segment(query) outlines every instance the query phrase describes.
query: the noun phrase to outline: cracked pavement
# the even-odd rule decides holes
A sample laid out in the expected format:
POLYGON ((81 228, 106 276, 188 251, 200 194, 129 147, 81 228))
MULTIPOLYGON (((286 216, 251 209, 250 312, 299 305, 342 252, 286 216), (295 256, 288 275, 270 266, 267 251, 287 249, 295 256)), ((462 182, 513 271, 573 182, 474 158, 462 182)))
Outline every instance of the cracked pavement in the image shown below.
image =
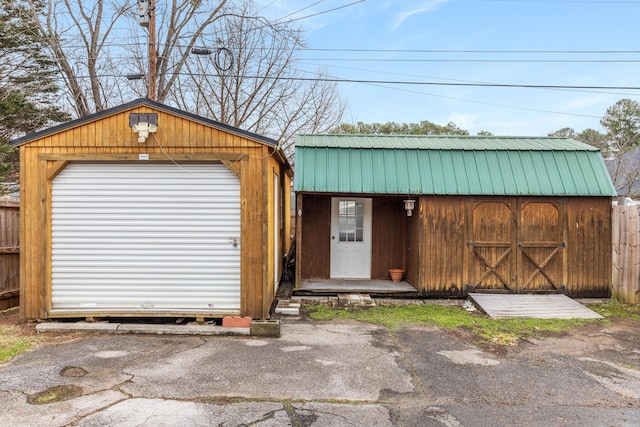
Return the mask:
POLYGON ((592 330, 561 337, 532 340, 515 349, 495 351, 473 345, 468 338, 430 327, 410 327, 390 333, 384 328, 351 321, 315 322, 284 320, 281 338, 123 335, 91 335, 71 341, 45 345, 21 355, 0 367, 0 398, 3 403, 3 423, 14 426, 362 426, 486 426, 541 425, 583 426, 587 425, 640 426, 640 332, 637 327, 618 331, 599 324, 592 330), (48 404, 29 404, 29 398, 59 386, 73 386, 82 390, 79 396, 48 404))

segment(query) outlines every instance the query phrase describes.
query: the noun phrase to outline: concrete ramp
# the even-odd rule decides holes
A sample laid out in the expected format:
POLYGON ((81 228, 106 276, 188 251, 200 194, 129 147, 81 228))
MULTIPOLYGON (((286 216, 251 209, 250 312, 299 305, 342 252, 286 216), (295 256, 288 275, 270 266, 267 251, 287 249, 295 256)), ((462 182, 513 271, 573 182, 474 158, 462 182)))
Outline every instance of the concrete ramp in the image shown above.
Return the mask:
POLYGON ((469 298, 484 312, 492 318, 513 318, 517 317, 524 318, 563 319, 602 319, 602 316, 563 294, 498 294, 468 293, 469 298))

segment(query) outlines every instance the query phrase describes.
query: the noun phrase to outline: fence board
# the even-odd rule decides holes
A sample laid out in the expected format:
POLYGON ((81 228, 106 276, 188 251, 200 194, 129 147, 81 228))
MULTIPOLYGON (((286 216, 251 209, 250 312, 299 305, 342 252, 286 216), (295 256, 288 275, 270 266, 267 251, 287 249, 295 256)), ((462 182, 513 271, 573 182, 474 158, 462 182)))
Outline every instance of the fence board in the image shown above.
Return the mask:
POLYGON ((19 251, 19 203, 11 201, 0 201, 0 310, 4 310, 19 305, 19 251))
POLYGON ((613 211, 612 261, 613 270, 612 275, 612 281, 613 285, 612 296, 625 303, 636 304, 640 303, 640 231, 640 206, 614 206, 613 211))

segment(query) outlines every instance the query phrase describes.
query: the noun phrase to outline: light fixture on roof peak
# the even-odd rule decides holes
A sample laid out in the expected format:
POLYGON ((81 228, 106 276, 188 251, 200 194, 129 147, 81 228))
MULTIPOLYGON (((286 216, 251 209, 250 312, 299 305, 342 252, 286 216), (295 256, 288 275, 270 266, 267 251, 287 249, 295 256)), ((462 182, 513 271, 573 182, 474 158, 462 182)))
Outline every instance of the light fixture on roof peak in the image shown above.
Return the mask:
POLYGON ((129 118, 129 124, 133 131, 138 134, 138 143, 144 143, 148 137, 150 133, 156 132, 158 123, 157 113, 130 113, 129 118))

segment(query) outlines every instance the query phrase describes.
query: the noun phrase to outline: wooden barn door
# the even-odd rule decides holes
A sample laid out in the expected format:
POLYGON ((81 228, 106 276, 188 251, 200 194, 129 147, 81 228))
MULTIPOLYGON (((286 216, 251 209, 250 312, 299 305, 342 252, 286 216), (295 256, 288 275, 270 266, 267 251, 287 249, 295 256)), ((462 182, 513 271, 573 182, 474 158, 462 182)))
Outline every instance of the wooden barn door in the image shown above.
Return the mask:
POLYGON ((562 292, 566 281, 565 245, 564 232, 566 226, 565 204, 562 199, 506 197, 502 199, 471 199, 468 204, 467 279, 467 286, 469 291, 522 293, 537 292, 562 292))
POLYGON ((471 200, 469 204, 469 227, 470 239, 467 243, 468 253, 468 285, 472 290, 512 292, 516 292, 516 198, 506 198, 497 200, 471 200))
POLYGON ((529 292, 562 291, 566 282, 564 275, 565 267, 565 244, 564 233, 565 203, 560 199, 518 198, 518 243, 517 247, 518 281, 518 291, 524 293, 529 292))

